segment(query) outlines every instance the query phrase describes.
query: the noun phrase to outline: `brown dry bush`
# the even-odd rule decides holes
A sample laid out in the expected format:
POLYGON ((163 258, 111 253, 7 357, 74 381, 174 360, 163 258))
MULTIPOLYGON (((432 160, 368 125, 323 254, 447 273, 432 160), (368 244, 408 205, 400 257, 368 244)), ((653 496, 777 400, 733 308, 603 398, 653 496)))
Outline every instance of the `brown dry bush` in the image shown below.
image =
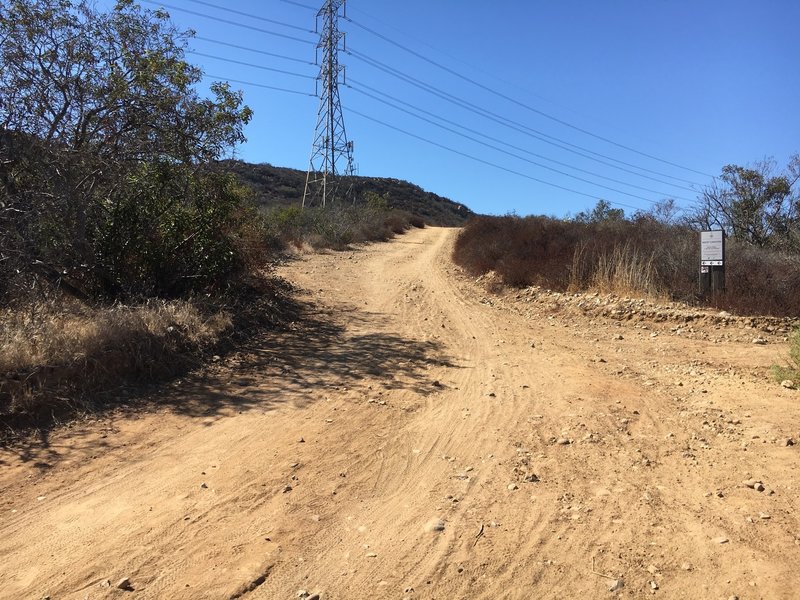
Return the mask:
POLYGON ((634 219, 590 223, 539 217, 477 217, 469 221, 457 239, 454 251, 454 261, 475 277, 494 270, 505 285, 519 287, 538 285, 561 291, 592 289, 629 295, 664 296, 690 303, 702 303, 740 314, 762 314, 776 316, 800 316, 800 257, 732 241, 728 244, 726 292, 709 298, 698 298, 699 241, 697 232, 683 226, 665 224, 646 217, 634 219))
POLYGON ((128 384, 158 381, 171 377, 193 365, 202 353, 214 345, 233 326, 230 316, 223 312, 206 316, 190 301, 159 301, 135 307, 123 306, 92 308, 77 306, 33 305, 22 311, 6 312, 0 316, 0 375, 0 420, 36 422, 49 415, 91 409, 91 394, 115 390, 128 384))
POLYGON ((57 422, 83 413, 99 411, 114 404, 121 390, 168 380, 202 364, 212 352, 221 353, 261 331, 278 328, 298 317, 298 307, 291 297, 288 284, 263 274, 239 278, 236 286, 216 296, 181 300, 152 299, 140 305, 91 306, 61 298, 0 311, 0 440, 36 428, 48 428, 57 422))

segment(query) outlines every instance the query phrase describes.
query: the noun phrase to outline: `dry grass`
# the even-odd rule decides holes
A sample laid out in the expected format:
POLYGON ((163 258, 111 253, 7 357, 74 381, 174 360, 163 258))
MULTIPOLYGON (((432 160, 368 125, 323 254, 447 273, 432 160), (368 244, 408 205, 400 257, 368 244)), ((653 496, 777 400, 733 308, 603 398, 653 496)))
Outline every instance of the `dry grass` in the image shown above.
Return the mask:
MULTIPOLYGON (((655 298, 664 296, 663 291, 660 287, 658 274, 655 264, 655 256, 652 252, 648 255, 633 248, 629 244, 615 246, 611 251, 600 254, 595 264, 591 278, 591 287, 602 293, 612 293, 623 296, 630 295, 643 295, 655 298)), ((593 267, 589 265, 588 271, 593 267)))
POLYGON ((183 371, 194 363, 200 355, 219 341, 220 337, 232 328, 231 317, 222 311, 206 316, 190 301, 153 301, 141 306, 117 306, 93 309, 74 305, 57 307, 52 304, 31 305, 24 310, 6 311, 0 315, 0 421, 36 422, 46 415, 56 415, 89 409, 92 404, 91 394, 113 390, 128 384, 162 380, 183 371))
POLYGON ((792 381, 796 385, 800 385, 800 329, 795 330, 790 338, 789 357, 786 365, 773 365, 772 372, 775 379, 779 382, 786 380, 792 381))
POLYGON ((648 219, 587 223, 546 218, 505 216, 501 217, 476 217, 470 220, 458 237, 454 251, 454 261, 472 275, 479 276, 491 272, 506 286, 521 287, 537 285, 560 291, 576 291, 594 289, 626 296, 639 296, 677 300, 693 304, 703 304, 738 314, 759 314, 779 317, 800 315, 800 256, 770 249, 758 248, 731 240, 727 248, 726 292, 703 298, 698 292, 699 241, 697 232, 682 226, 668 225, 648 219))

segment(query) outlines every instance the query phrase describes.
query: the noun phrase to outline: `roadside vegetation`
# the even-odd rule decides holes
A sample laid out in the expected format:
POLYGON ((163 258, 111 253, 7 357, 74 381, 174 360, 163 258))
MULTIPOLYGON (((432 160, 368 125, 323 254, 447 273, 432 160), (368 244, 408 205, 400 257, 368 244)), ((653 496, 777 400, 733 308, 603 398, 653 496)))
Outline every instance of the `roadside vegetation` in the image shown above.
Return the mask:
POLYGON ((781 382, 789 381, 793 387, 800 387, 800 329, 796 329, 791 335, 789 345, 789 355, 787 360, 784 365, 773 365, 772 372, 774 377, 777 382, 781 382))
POLYGON ((469 221, 456 242, 453 260, 474 276, 493 272, 501 284, 513 287, 538 285, 561 291, 595 290, 623 295, 642 295, 714 307, 735 313, 800 317, 800 195, 797 182, 800 177, 800 157, 795 156, 783 173, 774 174, 774 164, 765 162, 749 168, 726 166, 720 178, 705 190, 695 211, 680 216, 673 201, 659 203, 650 210, 626 217, 623 211, 602 200, 592 210, 564 220, 545 217, 476 217, 469 221), (698 295, 699 233, 703 229, 724 229, 728 236, 726 263, 726 291, 712 296, 698 295))
POLYGON ((27 0, 7 2, 0 7, 0 222, 0 439, 110 405, 123 389, 178 376, 231 345, 268 328, 280 328, 299 316, 288 286, 270 274, 269 266, 288 245, 343 248, 352 243, 382 240, 424 223, 421 218, 394 208, 387 198, 362 190, 356 203, 324 209, 268 208, 257 202, 256 191, 228 168, 227 154, 244 139, 243 128, 252 116, 240 93, 222 82, 211 85, 211 98, 200 97, 195 89, 203 74, 184 59, 188 34, 175 29, 166 13, 123 1, 108 13, 85 1, 27 0))

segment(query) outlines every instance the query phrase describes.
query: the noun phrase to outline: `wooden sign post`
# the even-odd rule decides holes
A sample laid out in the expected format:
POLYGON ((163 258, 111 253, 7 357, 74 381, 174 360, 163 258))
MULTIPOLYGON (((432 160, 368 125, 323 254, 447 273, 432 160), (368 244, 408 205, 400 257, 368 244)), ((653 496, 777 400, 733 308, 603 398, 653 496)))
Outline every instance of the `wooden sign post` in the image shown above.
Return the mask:
POLYGON ((725 291, 725 234, 723 230, 700 231, 700 267, 699 280, 700 292, 702 296, 719 293, 725 291))

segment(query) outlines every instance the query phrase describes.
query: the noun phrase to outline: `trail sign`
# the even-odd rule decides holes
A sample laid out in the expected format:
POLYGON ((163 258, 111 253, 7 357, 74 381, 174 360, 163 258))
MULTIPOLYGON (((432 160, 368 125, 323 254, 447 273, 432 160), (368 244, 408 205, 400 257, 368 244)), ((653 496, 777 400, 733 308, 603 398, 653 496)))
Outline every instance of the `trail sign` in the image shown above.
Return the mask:
POLYGON ((701 239, 701 265, 706 266, 722 266, 724 263, 724 244, 725 246, 724 233, 721 229, 714 231, 703 231, 700 233, 701 239))
POLYGON ((723 230, 700 231, 700 262, 699 285, 701 295, 725 291, 725 234, 723 230))

